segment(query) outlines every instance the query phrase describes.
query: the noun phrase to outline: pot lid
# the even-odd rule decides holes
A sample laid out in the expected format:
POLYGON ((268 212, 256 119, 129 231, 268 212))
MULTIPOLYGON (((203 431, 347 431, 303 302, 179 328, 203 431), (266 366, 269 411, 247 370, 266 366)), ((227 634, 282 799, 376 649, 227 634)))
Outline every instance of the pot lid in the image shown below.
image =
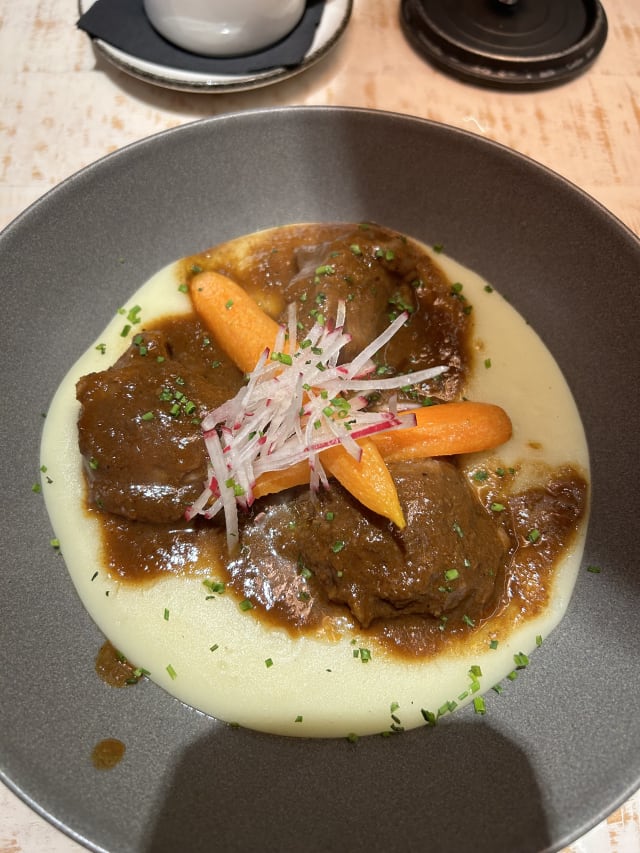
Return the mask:
POLYGON ((607 18, 599 0, 401 0, 401 17, 404 33, 415 49, 436 66, 466 82, 511 89, 536 89, 569 81, 589 68, 605 43, 607 32, 607 18))

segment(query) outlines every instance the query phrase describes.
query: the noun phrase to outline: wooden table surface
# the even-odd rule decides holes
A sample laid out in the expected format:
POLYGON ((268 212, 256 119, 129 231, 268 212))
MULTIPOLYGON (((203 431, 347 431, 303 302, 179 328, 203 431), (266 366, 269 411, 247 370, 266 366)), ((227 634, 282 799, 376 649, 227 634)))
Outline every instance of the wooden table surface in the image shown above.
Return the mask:
MULTIPOLYGON (((640 0, 604 0, 610 35, 598 60, 584 75, 567 84, 544 92, 506 93, 463 84, 433 69, 411 49, 399 26, 399 0, 354 0, 353 15, 341 40, 320 62, 300 75, 262 89, 231 94, 186 94, 155 87, 127 76, 96 54, 88 37, 76 28, 77 10, 74 0, 0 0, 0 229, 45 192, 90 162, 135 140, 202 117, 263 106, 298 104, 346 105, 396 111, 443 122, 497 141, 540 161, 587 191, 636 233, 640 235, 640 0)), ((37 816, 5 787, 0 785, 0 853, 69 853, 82 848, 37 816)), ((639 792, 611 816, 568 849, 572 853, 640 853, 640 796, 639 792)))

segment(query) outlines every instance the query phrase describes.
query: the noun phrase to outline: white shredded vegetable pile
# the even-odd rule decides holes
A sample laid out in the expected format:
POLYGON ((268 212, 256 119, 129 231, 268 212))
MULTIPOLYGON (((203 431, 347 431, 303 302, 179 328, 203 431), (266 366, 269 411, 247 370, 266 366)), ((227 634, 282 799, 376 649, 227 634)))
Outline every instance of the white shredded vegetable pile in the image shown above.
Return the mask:
POLYGON ((201 424, 208 456, 208 481, 200 496, 186 512, 187 520, 200 514, 209 519, 224 510, 228 546, 231 550, 238 542, 238 506, 249 507, 253 502, 253 488, 258 477, 265 472, 286 469, 305 459, 309 464, 311 488, 329 484, 319 456, 322 450, 340 443, 354 458, 359 459, 362 450, 355 440, 379 431, 415 425, 413 419, 397 416, 395 404, 382 411, 366 411, 368 402, 363 393, 395 389, 429 380, 445 372, 447 367, 441 366, 389 378, 376 377, 372 358, 397 332, 408 319, 407 312, 400 315, 351 362, 338 365, 339 352, 352 339, 344 330, 346 311, 344 302, 340 302, 335 324, 316 323, 302 340, 298 341, 295 305, 289 305, 288 324, 281 327, 273 352, 266 348, 246 383, 234 397, 206 415, 201 424))

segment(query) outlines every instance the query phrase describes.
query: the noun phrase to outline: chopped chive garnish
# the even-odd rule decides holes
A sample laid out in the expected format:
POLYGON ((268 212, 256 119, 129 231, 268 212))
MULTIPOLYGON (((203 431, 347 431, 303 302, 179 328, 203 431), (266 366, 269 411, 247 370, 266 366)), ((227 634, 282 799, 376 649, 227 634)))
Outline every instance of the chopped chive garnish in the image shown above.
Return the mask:
POLYGON ((459 577, 459 573, 457 569, 453 568, 448 570, 444 572, 445 579, 449 581, 457 579, 459 577))
POLYGON ((245 599, 239 603, 239 608, 243 611, 248 611, 252 609, 253 609, 253 604, 249 599, 245 599))
POLYGON ((505 510, 505 505, 499 502, 493 502, 491 505, 491 510, 495 512, 501 512, 505 510))
POLYGON ((497 649, 499 644, 497 639, 492 639, 489 644, 489 647, 493 650, 497 649))
POLYGON ((421 709, 421 713, 427 725, 431 726, 435 726, 437 722, 437 718, 434 713, 425 709, 421 709))
POLYGON ((294 721, 296 723, 302 723, 303 721, 303 716, 301 715, 297 715, 294 721))
POLYGON ((316 268, 315 273, 317 275, 334 275, 336 270, 335 265, 330 264, 326 264, 320 266, 316 268))
POLYGON ((136 305, 131 308, 127 314, 127 319, 130 323, 135 324, 139 323, 140 319, 139 315, 141 310, 141 306, 136 305))
POLYGON ((148 411, 141 415, 141 420, 142 420, 146 422, 153 420, 155 416, 153 411, 148 411))
POLYGON ((342 540, 337 540, 331 547, 332 552, 335 553, 339 553, 345 547, 346 543, 342 540))
POLYGON ((176 680, 177 674, 175 670, 171 664, 169 664, 166 668, 166 670, 172 680, 176 680))
POLYGON ((205 579, 202 584, 209 590, 214 593, 218 593, 219 594, 224 593, 226 587, 224 582, 220 581, 216 581, 205 579))
POLYGON ((597 574, 601 572, 601 570, 600 566, 594 565, 591 565, 587 566, 587 571, 591 573, 595 573, 597 574))
POLYGON ((271 658, 267 658, 266 660, 265 658, 265 664, 266 668, 269 668, 273 666, 273 661, 271 658))
POLYGON ((164 611, 164 619, 165 621, 169 621, 170 612, 168 608, 165 608, 164 611))
POLYGON ((534 528, 535 529, 530 530, 526 537, 531 543, 535 543, 539 539, 541 535, 539 530, 534 528))
POLYGON ((188 285, 184 283, 181 283, 178 287, 178 291, 182 292, 183 293, 188 293, 188 285))
POLYGON ((486 358, 484 361, 484 365, 487 369, 491 367, 492 365, 491 359, 490 358, 486 358))
POLYGON ((516 668, 521 669, 526 667, 529 663, 529 659, 527 655, 521 652, 514 654, 514 661, 516 665, 516 668))
POLYGON ((483 715, 486 713, 486 708, 484 698, 481 696, 475 697, 473 701, 475 713, 483 715))
POLYGON ((219 644, 216 643, 212 645, 209 650, 212 652, 216 651, 219 647, 219 644))

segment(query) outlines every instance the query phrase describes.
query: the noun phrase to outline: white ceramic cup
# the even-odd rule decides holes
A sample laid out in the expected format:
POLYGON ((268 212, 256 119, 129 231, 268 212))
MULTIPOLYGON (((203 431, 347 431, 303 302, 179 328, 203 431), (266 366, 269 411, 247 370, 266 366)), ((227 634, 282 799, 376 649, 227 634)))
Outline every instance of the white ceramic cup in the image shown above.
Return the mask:
POLYGON ((178 46, 195 53, 210 56, 226 56, 247 54, 264 48, 276 42, 288 34, 300 20, 304 12, 306 0, 144 0, 144 9, 153 27, 165 38, 178 46))

